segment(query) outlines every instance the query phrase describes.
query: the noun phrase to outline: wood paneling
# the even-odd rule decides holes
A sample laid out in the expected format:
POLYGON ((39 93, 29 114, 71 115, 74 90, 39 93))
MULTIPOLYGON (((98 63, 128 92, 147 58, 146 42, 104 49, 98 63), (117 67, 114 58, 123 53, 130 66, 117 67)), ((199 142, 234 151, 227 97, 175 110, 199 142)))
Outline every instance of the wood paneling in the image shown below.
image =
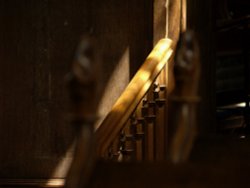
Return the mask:
POLYGON ((73 0, 69 1, 65 0, 0 0, 0 68, 0 135, 1 139, 0 146, 0 178, 60 178, 65 176, 65 170, 56 169, 59 163, 71 157, 65 154, 72 144, 73 138, 72 128, 68 125, 66 120, 67 112, 67 93, 65 89, 64 76, 69 70, 75 47, 81 35, 92 29, 100 45, 98 49, 102 65, 102 74, 100 80, 103 84, 101 95, 106 90, 112 89, 104 103, 104 111, 109 109, 122 91, 129 80, 128 70, 123 72, 124 66, 117 66, 120 60, 128 64, 132 75, 143 61, 151 47, 152 39, 152 30, 151 26, 152 12, 151 5, 148 1, 138 0, 134 1, 96 0, 91 1, 73 0), (126 58, 122 58, 127 48, 130 52, 125 54, 126 58), (115 80, 110 80, 112 75, 115 80), (118 72, 114 71, 117 67, 118 72))
POLYGON ((65 158, 65 154, 72 141, 72 133, 71 128, 66 124, 65 117, 67 105, 64 79, 64 75, 69 71, 69 66, 74 48, 78 40, 80 35, 86 31, 86 11, 82 11, 79 7, 85 8, 85 4, 76 1, 64 2, 42 0, 36 1, 27 0, 23 1, 17 1, 13 0, 7 1, 1 0, 2 5, 1 7, 2 11, 1 36, 3 36, 1 54, 1 107, 0 132, 2 140, 0 146, 1 154, 1 177, 15 178, 28 177, 30 178, 55 176, 60 177, 64 176, 63 172, 52 175, 55 168, 59 162, 65 158))

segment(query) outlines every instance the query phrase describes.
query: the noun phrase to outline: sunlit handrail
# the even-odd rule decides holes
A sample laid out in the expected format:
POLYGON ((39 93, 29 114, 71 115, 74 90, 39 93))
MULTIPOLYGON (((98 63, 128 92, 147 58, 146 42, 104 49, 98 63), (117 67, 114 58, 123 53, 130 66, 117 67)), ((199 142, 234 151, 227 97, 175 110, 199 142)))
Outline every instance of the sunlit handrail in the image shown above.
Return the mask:
POLYGON ((96 132, 96 136, 97 154, 102 157, 112 143, 124 126, 126 122, 129 118, 133 111, 146 93, 156 78, 163 68, 173 57, 172 40, 166 38, 160 40, 156 45, 148 56, 143 64, 131 81, 125 90, 114 105, 111 110, 102 123, 96 132))

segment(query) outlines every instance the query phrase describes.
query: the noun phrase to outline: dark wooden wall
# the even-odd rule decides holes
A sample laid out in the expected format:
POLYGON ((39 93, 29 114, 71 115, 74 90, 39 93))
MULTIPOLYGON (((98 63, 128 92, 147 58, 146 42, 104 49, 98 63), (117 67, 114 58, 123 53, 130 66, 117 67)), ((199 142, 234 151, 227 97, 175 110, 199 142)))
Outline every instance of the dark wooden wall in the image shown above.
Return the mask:
POLYGON ((66 106, 65 102, 67 97, 64 87, 64 76, 69 70, 69 65, 73 51, 80 34, 86 30, 87 13, 84 11, 80 11, 79 7, 86 7, 84 1, 48 1, 44 0, 36 1, 27 0, 21 1, 8 0, 5 1, 1 0, 1 36, 3 37, 1 41, 2 46, 0 59, 1 65, 1 80, 0 84, 1 92, 1 107, 0 132, 1 138, 0 149, 1 153, 0 172, 0 177, 48 177, 61 158, 64 158, 65 153, 72 141, 72 136, 70 127, 66 123, 65 118, 66 106))
POLYGON ((115 0, 95 0, 91 1, 81 0, 0 0, 0 139, 0 178, 40 178, 65 177, 65 170, 54 172, 60 161, 71 157, 65 154, 72 144, 73 138, 72 128, 66 123, 67 107, 67 93, 65 89, 64 76, 69 71, 74 49, 81 35, 87 32, 92 28, 99 42, 98 50, 101 58, 103 73, 100 81, 103 85, 103 94, 107 85, 111 85, 112 91, 104 104, 104 111, 108 109, 126 86, 126 82, 118 82, 127 80, 135 73, 152 46, 152 7, 151 2, 140 0, 119 1, 115 0), (117 64, 128 47, 130 55, 122 61, 129 64, 129 75, 120 74, 122 70, 115 72, 117 64), (117 80, 110 80, 112 74, 118 74, 117 80))
POLYGON ((199 132, 202 134, 206 134, 210 133, 215 132, 215 92, 216 94, 215 87, 215 41, 215 12, 216 2, 212 0, 201 1, 199 0, 187 0, 187 28, 192 29, 195 33, 197 37, 200 47, 201 68, 200 91, 201 101, 199 105, 198 112, 198 118, 199 132))

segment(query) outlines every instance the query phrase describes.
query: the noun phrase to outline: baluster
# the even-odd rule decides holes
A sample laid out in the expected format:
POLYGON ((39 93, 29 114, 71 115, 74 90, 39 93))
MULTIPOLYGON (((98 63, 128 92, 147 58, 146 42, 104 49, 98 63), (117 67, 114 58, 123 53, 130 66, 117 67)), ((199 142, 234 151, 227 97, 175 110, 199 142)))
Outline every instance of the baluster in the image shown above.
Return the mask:
MULTIPOLYGON (((164 85, 159 85, 157 82, 154 92, 154 99, 156 103, 155 113, 156 117, 155 122, 155 159, 159 161, 160 159, 160 161, 164 160, 165 154, 165 144, 166 136, 165 132, 166 127, 165 106, 166 100, 165 96, 166 90, 165 92, 166 86, 164 85)), ((159 79, 158 77, 158 81, 163 81, 159 79)))
POLYGON ((106 157, 110 160, 117 161, 121 161, 122 159, 122 155, 120 151, 121 142, 120 140, 120 136, 118 136, 114 141, 109 148, 107 152, 108 153, 107 156, 109 157, 106 157))
MULTIPOLYGON (((154 137, 155 132, 154 129, 155 117, 154 112, 155 102, 151 100, 152 101, 144 100, 144 103, 142 109, 142 116, 144 117, 145 123, 145 159, 149 161, 153 161, 154 159, 154 137)), ((150 95, 151 93, 149 92, 148 94, 150 95)))
POLYGON ((138 123, 136 117, 135 113, 133 113, 130 118, 130 126, 131 142, 130 140, 131 144, 132 149, 133 147, 132 159, 135 160, 136 160, 137 150, 136 143, 137 145, 136 141, 137 143, 136 139, 137 123, 138 123))
POLYGON ((141 119, 138 120, 145 125, 144 126, 143 128, 144 128, 143 132, 144 130, 144 137, 143 148, 144 154, 143 152, 144 158, 146 161, 148 158, 148 133, 147 124, 145 120, 145 117, 148 113, 147 99, 145 97, 142 101, 141 114, 141 119))
POLYGON ((116 138, 113 144, 112 150, 113 154, 113 160, 116 161, 122 161, 122 155, 120 151, 120 147, 121 145, 120 138, 121 140, 120 136, 116 138))
POLYGON ((124 161, 130 161, 134 159, 135 158, 134 155, 135 151, 134 153, 134 147, 135 149, 134 145, 135 141, 134 142, 134 137, 131 126, 131 121, 128 121, 126 126, 125 127, 122 132, 122 144, 121 151, 124 157, 123 158, 124 161))
POLYGON ((142 104, 143 102, 141 101, 137 107, 134 116, 135 120, 133 121, 133 125, 135 128, 135 156, 137 161, 142 161, 144 158, 144 147, 143 149, 144 143, 144 135, 145 137, 144 130, 144 118, 142 118, 141 112, 142 104))
POLYGON ((121 161, 126 161, 126 153, 127 155, 126 150, 126 138, 124 130, 122 130, 120 134, 120 150, 121 154, 122 158, 121 156, 121 161))

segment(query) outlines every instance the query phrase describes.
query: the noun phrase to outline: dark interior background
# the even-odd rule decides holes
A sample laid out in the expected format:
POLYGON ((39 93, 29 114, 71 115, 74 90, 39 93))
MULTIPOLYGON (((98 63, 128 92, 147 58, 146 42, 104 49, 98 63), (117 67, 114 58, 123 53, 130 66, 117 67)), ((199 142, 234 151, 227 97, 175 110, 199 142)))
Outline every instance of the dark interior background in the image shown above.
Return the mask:
POLYGON ((97 0, 88 1, 82 0, 0 0, 0 139, 0 178, 59 178, 65 176, 65 169, 53 174, 56 167, 60 162, 71 158, 70 152, 66 152, 73 143, 73 136, 72 129, 66 121, 68 97, 64 79, 65 74, 70 71, 70 66, 75 48, 81 36, 93 30, 99 45, 98 50, 102 63, 102 76, 100 80, 103 85, 103 92, 108 83, 114 88, 105 102, 106 108, 110 107, 125 87, 129 79, 136 71, 143 61, 152 45, 152 5, 142 0, 133 0, 123 1, 109 0, 105 1, 97 0), (127 48, 129 48, 129 56, 125 58, 129 66, 129 75, 118 75, 116 80, 110 80, 111 75, 123 72, 116 66, 127 48))
MULTIPOLYGON (((74 50, 81 36, 93 30, 99 44, 97 49, 100 56, 102 68, 102 92, 109 91, 104 103, 104 112, 108 110, 123 90, 129 80, 141 64, 155 41, 153 28, 161 27, 154 23, 153 15, 158 9, 153 9, 153 1, 137 0, 120 1, 116 0, 37 0, 0 0, 0 139, 0 178, 62 178, 66 175, 64 170, 53 173, 60 162, 71 158, 71 151, 67 152, 73 142, 73 132, 66 120, 68 98, 64 80, 65 73, 69 72, 74 50), (128 64, 128 74, 123 71, 124 66, 118 66, 118 61, 123 65, 128 64), (130 54, 125 54, 126 58, 121 60, 127 48, 130 54)), ((197 0, 188 0, 188 27, 196 32, 201 48, 202 71, 200 89, 202 99, 199 110, 199 124, 201 128, 200 132, 205 133, 215 130, 216 102, 220 100, 216 94, 216 88, 217 52, 237 47, 241 48, 241 32, 222 34, 217 33, 217 21, 240 18, 249 13, 249 0, 229 0, 227 5, 229 12, 228 16, 223 1, 209 0, 205 1, 197 0)), ((225 101, 231 103, 235 95, 225 93, 230 99, 225 101)), ((164 12, 158 14, 165 16, 164 12)), ((165 4, 159 4, 162 8, 165 4)))

